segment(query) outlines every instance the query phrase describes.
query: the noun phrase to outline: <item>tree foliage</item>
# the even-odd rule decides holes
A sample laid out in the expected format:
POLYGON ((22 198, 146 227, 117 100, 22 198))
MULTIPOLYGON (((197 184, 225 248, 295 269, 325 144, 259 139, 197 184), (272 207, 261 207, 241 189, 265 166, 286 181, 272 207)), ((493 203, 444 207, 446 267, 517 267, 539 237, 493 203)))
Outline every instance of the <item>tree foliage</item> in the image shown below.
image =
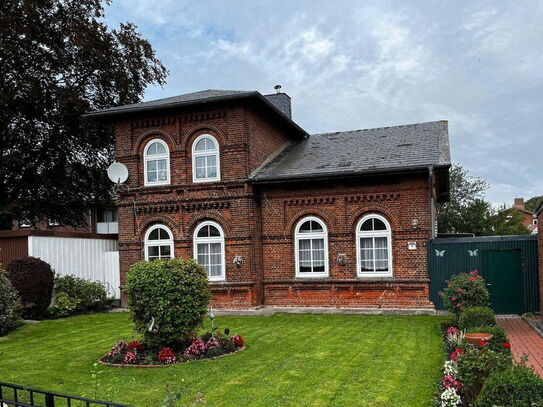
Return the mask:
POLYGON ((101 0, 3 0, 0 6, 0 212, 5 218, 27 219, 33 222, 49 218, 71 226, 83 223, 83 211, 96 203, 110 198, 110 184, 105 176, 105 168, 113 159, 113 130, 103 124, 84 119, 80 116, 87 111, 140 101, 146 87, 151 84, 164 84, 167 73, 151 46, 137 31, 132 23, 121 24, 118 29, 110 29, 103 23, 104 9, 101 0))
POLYGON ((438 227, 440 233, 473 233, 477 236, 524 234, 531 233, 523 224, 522 215, 517 211, 511 211, 504 207, 495 210, 491 204, 485 200, 485 191, 489 188, 489 184, 484 180, 473 175, 467 170, 457 164, 450 169, 450 201, 442 205, 439 212, 438 227))

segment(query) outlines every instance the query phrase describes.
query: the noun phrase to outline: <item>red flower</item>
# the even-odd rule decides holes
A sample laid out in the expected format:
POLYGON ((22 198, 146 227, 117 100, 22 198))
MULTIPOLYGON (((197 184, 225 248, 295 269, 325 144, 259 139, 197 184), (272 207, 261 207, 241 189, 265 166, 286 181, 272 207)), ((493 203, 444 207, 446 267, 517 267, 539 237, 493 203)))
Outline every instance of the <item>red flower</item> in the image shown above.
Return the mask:
POLYGON ((502 347, 507 349, 511 349, 511 344, 508 342, 506 342, 502 344, 502 347))
POLYGON ((231 337, 231 341, 238 346, 243 347, 244 345, 244 341, 242 337, 243 336, 238 335, 234 335, 231 337))
POLYGON ((450 298, 452 299, 450 300, 454 302, 458 300, 457 299, 456 297, 452 297, 454 298, 450 298))
POLYGON ((476 270, 473 271, 472 272, 471 270, 470 275, 475 276, 476 275, 478 271, 476 270))
POLYGON ((142 351, 145 347, 145 345, 137 341, 131 341, 127 346, 128 350, 130 351, 134 351, 134 350, 138 352, 142 351))
POLYGON ((171 348, 167 347, 161 349, 158 355, 158 359, 168 364, 176 363, 177 359, 175 353, 173 352, 171 348))
POLYGON ((472 282, 476 281, 476 278, 475 277, 471 277, 470 276, 469 281, 472 282))
POLYGON ((479 345, 483 346, 487 344, 485 343, 487 343, 485 339, 481 339, 479 342, 479 345))
POLYGON ((456 361, 458 360, 459 355, 463 354, 464 353, 461 348, 457 348, 450 356, 451 360, 456 361))

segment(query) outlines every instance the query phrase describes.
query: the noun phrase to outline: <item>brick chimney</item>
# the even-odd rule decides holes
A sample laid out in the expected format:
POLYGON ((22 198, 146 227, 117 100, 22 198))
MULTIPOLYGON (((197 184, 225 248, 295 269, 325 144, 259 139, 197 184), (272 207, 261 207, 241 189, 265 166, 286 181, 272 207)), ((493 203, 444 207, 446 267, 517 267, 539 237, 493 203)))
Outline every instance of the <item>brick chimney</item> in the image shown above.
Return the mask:
POLYGON ((524 210, 525 208, 524 198, 515 198, 513 208, 516 208, 524 210))
POLYGON ((281 92, 281 86, 276 84, 275 88, 277 92, 274 94, 264 95, 264 97, 289 118, 292 118, 291 103, 291 98, 285 93, 281 92))

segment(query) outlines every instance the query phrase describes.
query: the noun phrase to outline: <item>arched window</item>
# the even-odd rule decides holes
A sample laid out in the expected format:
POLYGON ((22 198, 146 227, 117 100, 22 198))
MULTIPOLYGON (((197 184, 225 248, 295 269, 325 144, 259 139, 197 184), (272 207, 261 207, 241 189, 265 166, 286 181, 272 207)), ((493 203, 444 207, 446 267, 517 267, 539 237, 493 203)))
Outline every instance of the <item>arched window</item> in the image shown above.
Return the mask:
POLYGON ((148 229, 145 235, 144 245, 145 247, 145 261, 151 261, 159 259, 168 259, 174 257, 174 248, 173 235, 169 228, 164 225, 159 224, 153 226, 148 229))
POLYGON ((224 234, 221 227, 217 223, 210 221, 205 221, 198 225, 194 233, 194 257, 199 264, 204 266, 208 273, 208 277, 210 281, 221 281, 226 279, 225 270, 225 253, 224 234))
POLYGON ((390 225, 386 219, 379 215, 372 214, 364 216, 358 223, 356 231, 357 263, 357 272, 359 276, 366 276, 385 277, 392 276, 392 260, 391 237, 391 229, 390 225))
POLYGON ((192 151, 192 162, 193 182, 199 182, 220 181, 220 170, 219 147, 217 140, 209 134, 203 134, 196 138, 193 144, 192 151))
POLYGON ((315 217, 306 217, 297 224, 295 231, 295 251, 296 277, 323 277, 328 276, 328 251, 327 230, 325 224, 319 219, 315 217))
POLYGON ((147 144, 144 150, 144 176, 145 178, 144 183, 146 186, 170 184, 169 148, 165 142, 159 139, 154 139, 147 144))

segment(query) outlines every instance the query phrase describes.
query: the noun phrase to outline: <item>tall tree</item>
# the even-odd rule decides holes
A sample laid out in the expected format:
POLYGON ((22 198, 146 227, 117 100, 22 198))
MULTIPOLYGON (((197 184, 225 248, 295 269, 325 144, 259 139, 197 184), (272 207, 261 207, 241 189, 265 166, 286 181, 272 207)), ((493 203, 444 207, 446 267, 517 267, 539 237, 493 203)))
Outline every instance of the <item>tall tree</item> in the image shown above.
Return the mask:
POLYGON ((485 200, 485 191, 489 186, 486 181, 473 175, 456 163, 450 170, 450 190, 451 196, 450 201, 444 204, 440 209, 438 220, 438 228, 440 233, 473 233, 477 236, 524 234, 531 233, 522 223, 522 217, 518 211, 510 211, 504 207, 497 210, 493 208, 491 204, 485 200))
POLYGON ((101 0, 3 0, 0 7, 0 214, 6 219, 28 219, 34 223, 47 217, 71 226, 84 223, 82 212, 97 202, 110 199, 110 184, 105 176, 105 169, 112 160, 114 142, 112 129, 105 125, 81 118, 82 112, 140 101, 147 86, 151 84, 164 85, 167 71, 155 54, 149 42, 143 39, 132 23, 121 24, 117 29, 110 29, 103 23, 104 9, 101 0))

